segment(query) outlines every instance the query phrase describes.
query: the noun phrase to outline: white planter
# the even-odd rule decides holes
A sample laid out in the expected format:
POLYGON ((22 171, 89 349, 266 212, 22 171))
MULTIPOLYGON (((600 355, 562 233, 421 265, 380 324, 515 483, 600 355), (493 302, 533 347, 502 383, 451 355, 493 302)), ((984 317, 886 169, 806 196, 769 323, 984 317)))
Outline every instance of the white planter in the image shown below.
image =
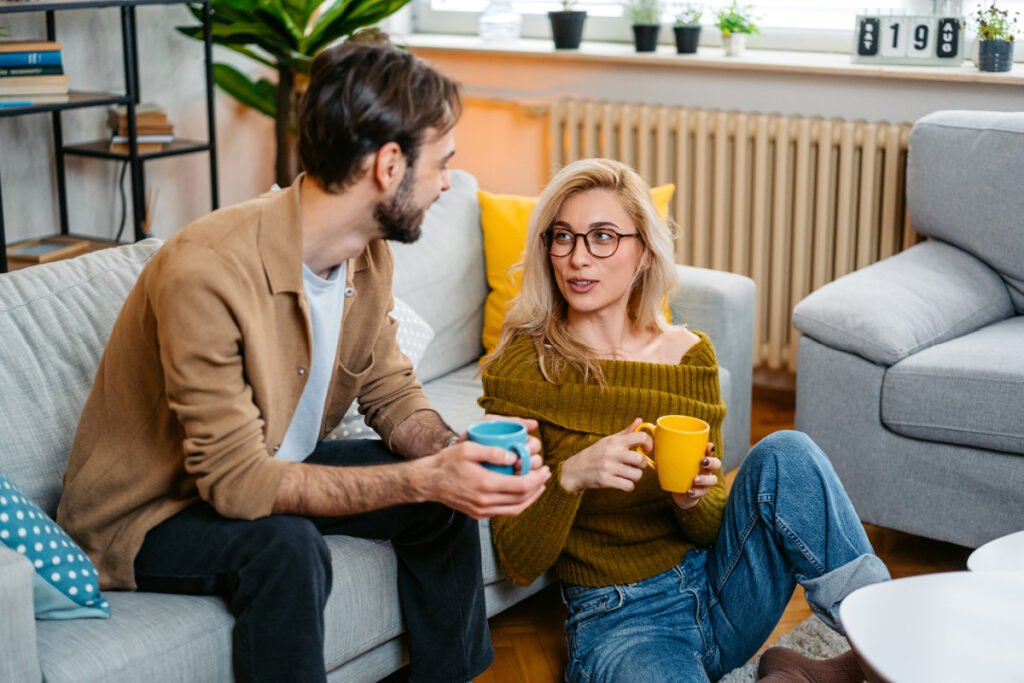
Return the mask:
POLYGON ((747 34, 736 33, 727 36, 723 36, 723 42, 726 56, 740 56, 745 49, 748 36, 747 34))

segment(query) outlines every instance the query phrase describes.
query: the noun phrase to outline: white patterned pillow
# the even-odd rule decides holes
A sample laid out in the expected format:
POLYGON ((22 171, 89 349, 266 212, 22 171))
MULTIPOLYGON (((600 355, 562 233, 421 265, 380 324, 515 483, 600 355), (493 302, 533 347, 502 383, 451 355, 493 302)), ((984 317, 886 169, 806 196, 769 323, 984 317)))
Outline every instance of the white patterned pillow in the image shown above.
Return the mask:
MULTIPOLYGON (((412 361, 414 369, 418 365, 435 334, 423 318, 418 315, 413 309, 399 299, 395 297, 395 307, 389 314, 398 322, 397 340, 401 351, 412 361)), ((353 403, 339 425, 328 435, 327 439, 376 438, 377 434, 366 424, 363 417, 357 410, 357 404, 353 403)), ((344 338, 340 341, 344 345, 344 338)))

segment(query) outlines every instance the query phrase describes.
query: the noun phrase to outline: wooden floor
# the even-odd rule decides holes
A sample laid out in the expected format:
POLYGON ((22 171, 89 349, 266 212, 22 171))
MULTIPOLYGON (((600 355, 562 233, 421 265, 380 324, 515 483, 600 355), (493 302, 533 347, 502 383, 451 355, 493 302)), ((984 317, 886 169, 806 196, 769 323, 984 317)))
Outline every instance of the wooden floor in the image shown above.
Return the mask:
MULTIPOLYGON (((492 641, 496 652, 495 663, 475 680, 479 683, 554 683, 561 680, 566 657, 566 649, 562 627, 565 614, 556 586, 551 586, 493 618, 491 622, 492 641)), ((876 552, 887 565, 894 578, 945 571, 965 569, 970 549, 922 538, 883 528, 866 525, 868 536, 876 552)), ((793 407, 790 399, 774 397, 754 399, 751 434, 752 444, 774 431, 793 428, 793 407)), ((767 642, 765 648, 812 614, 803 599, 802 589, 798 587, 779 624, 767 642)), ((386 679, 387 683, 398 683, 407 679, 403 671, 386 679)), ((730 484, 736 471, 726 477, 730 484)))

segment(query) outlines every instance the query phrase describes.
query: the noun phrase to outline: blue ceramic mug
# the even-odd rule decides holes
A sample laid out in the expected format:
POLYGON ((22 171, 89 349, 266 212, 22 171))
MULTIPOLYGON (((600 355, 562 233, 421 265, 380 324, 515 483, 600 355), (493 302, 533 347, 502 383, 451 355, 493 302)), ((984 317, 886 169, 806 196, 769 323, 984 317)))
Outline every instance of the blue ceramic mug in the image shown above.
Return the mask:
MULTIPOLYGON (((526 447, 527 439, 527 430, 521 423, 504 420, 495 420, 476 423, 470 426, 467 431, 468 440, 487 446, 502 448, 516 453, 519 457, 520 466, 519 475, 525 475, 529 472, 531 455, 526 447)), ((511 475, 517 474, 514 465, 497 465, 489 463, 482 463, 485 468, 502 474, 511 475)))

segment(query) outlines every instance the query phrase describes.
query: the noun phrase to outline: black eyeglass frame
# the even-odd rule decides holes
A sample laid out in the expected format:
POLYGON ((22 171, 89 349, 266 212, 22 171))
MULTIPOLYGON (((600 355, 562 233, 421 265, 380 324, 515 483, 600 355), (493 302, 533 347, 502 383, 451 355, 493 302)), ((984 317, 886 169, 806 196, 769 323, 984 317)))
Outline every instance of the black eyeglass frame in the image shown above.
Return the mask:
POLYGON ((599 259, 610 258, 616 253, 621 242, 622 238, 633 237, 638 237, 640 233, 620 233, 614 230, 607 228, 595 228, 584 233, 576 233, 566 228, 556 228, 553 226, 547 229, 543 235, 543 242, 550 257, 558 258, 562 258, 570 256, 575 252, 578 242, 578 238, 583 238, 583 242, 589 254, 593 257, 599 259), (616 240, 615 247, 612 252, 604 256, 600 256, 594 253, 589 240, 589 235, 595 232, 604 232, 616 235, 616 240), (573 244, 569 251, 564 254, 556 254, 552 252, 553 240, 553 233, 556 229, 560 231, 564 231, 573 235, 573 244))

